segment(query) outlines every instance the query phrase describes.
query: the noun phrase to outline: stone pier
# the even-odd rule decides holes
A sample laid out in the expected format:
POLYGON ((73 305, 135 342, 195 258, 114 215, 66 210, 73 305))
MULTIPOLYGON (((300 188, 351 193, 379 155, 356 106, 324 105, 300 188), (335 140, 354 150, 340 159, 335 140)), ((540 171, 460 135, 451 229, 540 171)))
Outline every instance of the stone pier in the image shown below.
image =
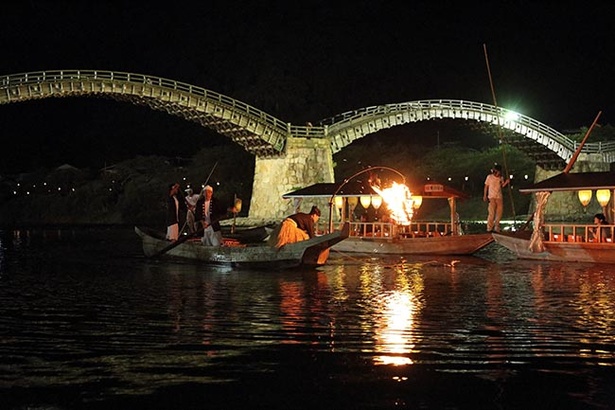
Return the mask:
MULTIPOLYGON (((329 139, 323 138, 303 138, 289 137, 286 142, 284 154, 280 157, 270 158, 255 158, 255 165, 252 197, 250 202, 249 219, 255 221, 264 221, 279 220, 295 212, 296 206, 293 201, 283 199, 282 195, 295 190, 303 188, 316 183, 333 183, 334 179, 332 152, 329 139)), ((324 217, 328 214, 328 199, 298 205, 301 212, 308 212, 313 204, 319 205, 324 217)))

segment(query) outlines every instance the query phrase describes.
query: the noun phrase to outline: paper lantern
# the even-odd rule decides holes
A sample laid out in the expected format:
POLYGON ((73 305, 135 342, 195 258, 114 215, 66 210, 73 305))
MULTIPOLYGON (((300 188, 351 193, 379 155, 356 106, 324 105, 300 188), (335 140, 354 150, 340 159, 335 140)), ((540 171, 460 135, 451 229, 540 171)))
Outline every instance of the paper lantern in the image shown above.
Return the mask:
POLYGON ((606 207, 610 199, 611 195, 610 190, 606 189, 600 189, 596 191, 596 198, 599 203, 603 208, 606 207))
POLYGON ((371 197, 366 195, 360 197, 360 202, 364 209, 367 209, 370 205, 371 201, 371 197))
POLYGON ((412 206, 413 206, 414 209, 419 209, 422 204, 423 197, 419 195, 414 196, 414 194, 411 198, 413 202, 412 206))
POLYGON ((577 194, 578 194, 578 198, 581 203, 583 207, 587 207, 591 200, 592 196, 592 191, 590 190, 579 190, 577 194))
POLYGON ((377 210, 382 204, 382 197, 378 196, 373 196, 371 199, 371 203, 373 207, 377 210))
POLYGON ((339 196, 337 196, 333 199, 335 200, 335 205, 338 210, 343 208, 343 197, 339 196))

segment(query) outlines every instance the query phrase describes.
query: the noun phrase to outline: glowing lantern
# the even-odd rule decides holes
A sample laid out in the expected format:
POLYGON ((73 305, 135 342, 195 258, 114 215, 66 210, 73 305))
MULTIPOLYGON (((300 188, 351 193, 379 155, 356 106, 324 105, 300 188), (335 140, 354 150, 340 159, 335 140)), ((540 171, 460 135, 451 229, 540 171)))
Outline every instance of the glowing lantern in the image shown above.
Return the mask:
POLYGON ((371 203, 373 207, 377 210, 381 205, 383 200, 382 197, 378 196, 373 196, 371 199, 371 203))
POLYGON ((241 212, 242 206, 242 200, 238 198, 235 198, 233 207, 232 212, 236 214, 241 212))
POLYGON ((413 209, 419 209, 422 204, 423 197, 419 195, 416 195, 411 197, 413 202, 413 209))
POLYGON ((371 200, 370 196, 367 196, 365 195, 360 197, 360 202, 364 209, 366 209, 370 206, 371 200))
POLYGON ((592 191, 590 190, 579 190, 577 194, 578 194, 579 201, 580 201, 583 206, 583 207, 587 207, 591 200, 592 196, 592 191))
POLYGON ((610 199, 611 195, 610 190, 606 189, 600 189, 596 191, 596 198, 602 207, 606 207, 610 199))
POLYGON ((349 207, 349 216, 350 220, 353 220, 354 216, 354 211, 358 203, 358 198, 353 196, 347 198, 347 202, 349 207))
POLYGON ((335 205, 338 210, 340 210, 343 206, 343 197, 339 196, 336 196, 335 199, 335 205))
POLYGON ((596 191, 596 198, 600 205, 602 206, 603 212, 605 215, 607 214, 606 210, 606 206, 608 205, 611 195, 610 190, 606 189, 600 189, 596 191))

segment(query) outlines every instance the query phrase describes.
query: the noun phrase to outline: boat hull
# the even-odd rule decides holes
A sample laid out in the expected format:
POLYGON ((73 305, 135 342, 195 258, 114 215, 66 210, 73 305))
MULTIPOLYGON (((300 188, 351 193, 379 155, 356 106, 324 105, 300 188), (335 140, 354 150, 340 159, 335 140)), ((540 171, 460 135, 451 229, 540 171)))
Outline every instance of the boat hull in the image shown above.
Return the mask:
POLYGON ((409 238, 357 237, 353 236, 335 245, 333 249, 340 252, 375 253, 384 254, 415 254, 438 255, 471 255, 484 247, 493 241, 493 237, 490 233, 480 234, 454 235, 431 237, 409 238))
MULTIPOLYGON (((308 240, 286 245, 279 249, 270 246, 265 243, 215 247, 203 246, 198 239, 186 241, 167 251, 164 255, 203 262, 208 264, 225 265, 253 268, 270 268, 274 267, 283 268, 302 266, 319 266, 325 264, 329 255, 329 248, 348 237, 349 229, 347 223, 341 231, 336 231, 330 234, 312 238, 308 240)), ((170 242, 153 233, 135 226, 135 231, 142 239, 145 256, 155 256, 169 246, 170 242)))
POLYGON ((569 242, 544 242, 545 252, 530 252, 530 240, 529 235, 520 236, 515 234, 495 233, 493 235, 496 242, 513 252, 520 259, 549 261, 568 262, 606 263, 611 264, 615 263, 615 245, 611 243, 569 242))

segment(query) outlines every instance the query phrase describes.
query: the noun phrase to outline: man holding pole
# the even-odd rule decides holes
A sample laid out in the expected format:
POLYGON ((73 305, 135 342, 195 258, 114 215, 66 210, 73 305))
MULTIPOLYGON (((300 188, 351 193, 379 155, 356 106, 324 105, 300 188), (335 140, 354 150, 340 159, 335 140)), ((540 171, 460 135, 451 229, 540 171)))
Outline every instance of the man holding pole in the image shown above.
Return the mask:
POLYGON ((487 230, 489 232, 500 232, 500 223, 503 213, 503 201, 502 188, 508 185, 510 181, 509 179, 504 179, 502 175, 502 168, 500 165, 496 164, 492 170, 492 173, 487 176, 485 182, 483 199, 485 202, 489 202, 488 207, 487 230))
POLYGON ((223 206, 213 195, 213 186, 207 185, 203 190, 202 195, 196 204, 195 213, 195 221, 202 227, 203 231, 202 243, 206 246, 221 246, 223 242, 221 231, 221 226, 219 221, 227 215, 227 207, 223 206))

